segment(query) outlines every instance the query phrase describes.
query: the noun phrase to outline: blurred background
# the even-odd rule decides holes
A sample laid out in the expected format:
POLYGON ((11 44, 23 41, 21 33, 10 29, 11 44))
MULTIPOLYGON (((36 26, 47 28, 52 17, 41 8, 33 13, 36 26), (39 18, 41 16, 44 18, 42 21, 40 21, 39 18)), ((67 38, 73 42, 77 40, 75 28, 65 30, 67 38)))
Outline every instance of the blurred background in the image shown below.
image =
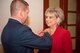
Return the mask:
MULTIPOLYGON (((80 45, 79 47, 80 43, 80 5, 79 7, 80 3, 80 0, 24 0, 27 1, 29 4, 30 11, 29 16, 29 23, 30 21, 29 25, 32 29, 35 34, 36 32, 36 31, 45 29, 47 27, 45 23, 45 19, 44 21, 45 17, 44 19, 45 15, 44 17, 45 10, 49 7, 59 7, 63 9, 65 15, 65 19, 63 23, 60 25, 62 26, 66 29, 67 29, 71 32, 72 42, 73 52, 76 53, 80 53, 80 45)), ((9 17, 10 17, 10 10, 9 12, 10 8, 11 7, 9 7, 12 0, 7 0, 9 1, 5 0, 0 0, 0 36, 1 38, 1 34, 3 29, 7 22, 9 17)), ((1 43, 1 40, 0 42, 0 53, 4 53, 3 50, 1 43)), ((34 53, 37 53, 38 49, 34 49, 34 53)))

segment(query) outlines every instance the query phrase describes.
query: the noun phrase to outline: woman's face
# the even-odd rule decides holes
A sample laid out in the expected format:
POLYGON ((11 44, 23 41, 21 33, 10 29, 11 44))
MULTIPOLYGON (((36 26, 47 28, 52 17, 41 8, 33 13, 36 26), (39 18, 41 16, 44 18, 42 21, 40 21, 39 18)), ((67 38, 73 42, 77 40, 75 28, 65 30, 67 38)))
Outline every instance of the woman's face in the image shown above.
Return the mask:
POLYGON ((55 15, 53 14, 55 13, 47 13, 45 18, 47 26, 50 27, 56 26, 57 24, 57 19, 55 15))

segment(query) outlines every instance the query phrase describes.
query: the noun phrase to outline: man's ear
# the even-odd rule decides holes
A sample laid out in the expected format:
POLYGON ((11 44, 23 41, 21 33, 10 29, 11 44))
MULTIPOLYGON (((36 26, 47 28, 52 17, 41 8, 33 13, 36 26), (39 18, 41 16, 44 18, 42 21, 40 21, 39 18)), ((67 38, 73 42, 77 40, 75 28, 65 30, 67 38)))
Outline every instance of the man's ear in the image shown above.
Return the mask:
POLYGON ((19 14, 21 17, 22 15, 22 11, 20 9, 19 14))
POLYGON ((23 15, 22 14, 22 10, 19 10, 18 12, 18 16, 22 17, 23 15))
POLYGON ((23 18, 24 16, 24 11, 20 10, 20 12, 19 12, 21 17, 23 18))

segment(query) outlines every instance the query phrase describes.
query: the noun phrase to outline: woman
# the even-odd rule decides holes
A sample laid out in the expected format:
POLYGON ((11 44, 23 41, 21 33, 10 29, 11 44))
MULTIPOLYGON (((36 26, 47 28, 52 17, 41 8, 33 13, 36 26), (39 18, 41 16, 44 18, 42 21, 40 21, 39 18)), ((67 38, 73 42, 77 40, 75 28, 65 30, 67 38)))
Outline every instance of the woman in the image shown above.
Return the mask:
POLYGON ((39 50, 39 52, 37 53, 72 53, 72 43, 70 35, 70 32, 67 30, 59 26, 60 24, 64 19, 64 14, 61 8, 48 8, 45 13, 45 17, 46 15, 45 19, 46 23, 49 28, 45 29, 44 32, 49 32, 52 37, 52 46, 50 50, 39 50))

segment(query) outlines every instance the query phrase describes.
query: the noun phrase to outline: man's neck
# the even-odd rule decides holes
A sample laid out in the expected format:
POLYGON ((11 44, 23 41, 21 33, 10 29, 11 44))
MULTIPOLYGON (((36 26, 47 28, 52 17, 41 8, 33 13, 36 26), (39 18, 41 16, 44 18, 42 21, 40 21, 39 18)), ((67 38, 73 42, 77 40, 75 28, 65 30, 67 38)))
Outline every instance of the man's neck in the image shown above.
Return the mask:
POLYGON ((22 23, 20 19, 13 17, 9 17, 12 19, 19 21, 21 23, 22 23))

